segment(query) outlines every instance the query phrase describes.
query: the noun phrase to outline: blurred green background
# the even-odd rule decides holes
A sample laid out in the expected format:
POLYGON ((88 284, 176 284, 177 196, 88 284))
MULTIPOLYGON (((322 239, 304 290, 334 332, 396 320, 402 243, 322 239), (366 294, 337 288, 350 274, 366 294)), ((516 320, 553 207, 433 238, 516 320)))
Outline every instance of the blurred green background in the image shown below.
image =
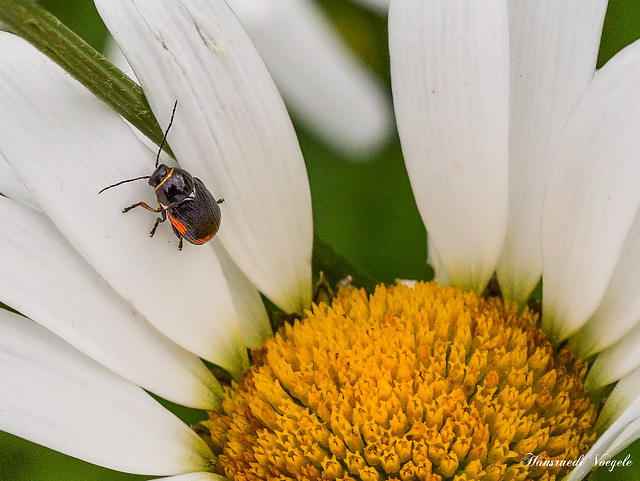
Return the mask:
MULTIPOLYGON (((353 263, 381 281, 392 282, 395 278, 428 279, 431 273, 425 262, 426 246, 425 232, 413 199, 406 172, 403 165, 399 143, 396 138, 380 153, 364 162, 350 162, 339 156, 302 127, 294 119, 307 165, 313 200, 315 230, 319 235, 353 263)), ((0 481, 102 481, 146 480, 150 477, 127 475, 96 467, 0 432, 0 481)), ((345 0, 317 0, 331 17, 346 40, 364 61, 389 85, 389 62, 387 48, 386 19, 345 0)), ((640 37, 640 0, 610 0, 607 14, 598 65, 602 65, 619 50, 640 37)), ((44 0, 42 4, 97 49, 102 49, 106 31, 90 0, 44 0)), ((630 450, 633 467, 616 469, 612 474, 600 469, 590 480, 640 480, 640 446, 637 442, 630 450)), ((202 413, 173 406, 169 407, 187 422, 192 423, 202 419, 202 413)), ((626 452, 618 456, 624 459, 626 452)))

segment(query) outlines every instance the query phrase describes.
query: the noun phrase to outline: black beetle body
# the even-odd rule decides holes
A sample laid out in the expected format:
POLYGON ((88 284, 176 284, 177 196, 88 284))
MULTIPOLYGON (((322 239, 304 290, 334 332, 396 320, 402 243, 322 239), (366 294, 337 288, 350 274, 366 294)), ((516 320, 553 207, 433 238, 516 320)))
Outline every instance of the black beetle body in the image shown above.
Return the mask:
POLYGON ((156 209, 143 202, 139 202, 123 209, 123 214, 137 207, 142 207, 152 212, 160 213, 149 235, 153 237, 159 224, 168 218, 172 226, 173 232, 179 239, 178 249, 182 250, 183 238, 194 245, 201 245, 211 240, 219 230, 221 219, 221 211, 219 205, 224 199, 216 200, 200 179, 192 176, 186 170, 161 164, 158 165, 160 152, 173 121, 177 104, 176 101, 169 125, 166 131, 157 156, 155 171, 150 175, 122 181, 102 189, 99 193, 126 182, 143 179, 149 179, 148 184, 154 188, 158 204, 156 209))
POLYGON ((161 214, 155 223, 150 233, 152 238, 159 224, 168 218, 175 234, 180 239, 178 249, 181 250, 183 238, 192 244, 199 245, 204 244, 213 238, 219 229, 221 218, 221 213, 219 205, 224 199, 216 200, 204 185, 200 179, 192 177, 186 170, 174 167, 169 167, 164 164, 160 164, 149 178, 148 184, 154 188, 158 202, 157 210, 142 201, 122 210, 125 213, 138 206, 161 214))

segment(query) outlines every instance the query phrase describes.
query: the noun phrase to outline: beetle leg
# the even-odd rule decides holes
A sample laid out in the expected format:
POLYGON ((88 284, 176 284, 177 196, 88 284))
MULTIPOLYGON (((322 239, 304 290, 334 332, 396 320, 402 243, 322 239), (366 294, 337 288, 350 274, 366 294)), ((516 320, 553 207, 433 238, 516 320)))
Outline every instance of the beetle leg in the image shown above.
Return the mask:
POLYGON ((166 219, 166 211, 162 209, 161 210, 161 217, 157 218, 153 227, 148 236, 153 237, 159 224, 160 223, 165 221, 166 219))
POLYGON ((181 236, 179 239, 178 250, 181 251, 183 247, 183 239, 181 236))
POLYGON ((158 218, 157 218, 149 234, 149 237, 153 237, 160 222, 162 222, 163 219, 160 217, 158 218))
POLYGON ((159 213, 163 210, 160 206, 156 209, 153 208, 144 202, 139 202, 123 209, 122 210, 123 213, 126 213, 134 208, 139 207, 139 206, 144 208, 152 212, 159 213))
POLYGON ((216 200, 217 204, 220 204, 226 201, 225 200, 224 198, 220 198, 222 199, 218 199, 217 202, 216 200))

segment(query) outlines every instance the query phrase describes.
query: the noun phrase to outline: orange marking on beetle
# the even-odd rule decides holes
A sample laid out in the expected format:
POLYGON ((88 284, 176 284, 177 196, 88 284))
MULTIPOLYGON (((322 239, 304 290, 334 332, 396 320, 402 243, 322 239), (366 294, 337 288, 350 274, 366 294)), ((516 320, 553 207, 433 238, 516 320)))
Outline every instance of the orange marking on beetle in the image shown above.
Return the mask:
POLYGON ((171 169, 163 180, 155 187, 155 191, 157 191, 172 175, 174 171, 174 168, 171 168, 171 169))
POLYGON ((167 215, 171 223, 181 235, 185 235, 187 231, 187 227, 181 222, 176 219, 167 211, 167 215))
POLYGON ((212 239, 214 237, 215 233, 209 235, 204 238, 200 239, 196 239, 191 242, 196 245, 200 245, 205 243, 212 239))

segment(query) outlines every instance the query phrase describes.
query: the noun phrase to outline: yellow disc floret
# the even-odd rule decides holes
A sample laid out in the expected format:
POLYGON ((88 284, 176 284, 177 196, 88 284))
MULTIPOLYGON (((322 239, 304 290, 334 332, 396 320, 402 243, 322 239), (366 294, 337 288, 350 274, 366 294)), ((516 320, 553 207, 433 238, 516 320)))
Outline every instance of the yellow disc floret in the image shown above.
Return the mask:
POLYGON ((566 348, 555 353, 536 324, 536 316, 526 310, 520 316, 515 306, 506 309, 498 299, 484 299, 456 288, 418 282, 413 289, 402 285, 377 288, 373 296, 352 288, 341 291, 331 305, 319 304, 303 320, 285 326, 254 353, 254 365, 240 384, 229 389, 223 405, 204 422, 220 455, 223 474, 236 481, 333 479, 340 480, 493 480, 558 479, 570 469, 560 461, 578 459, 596 439, 591 429, 597 413, 581 389, 588 364, 574 358, 566 348), (537 456, 550 462, 543 466, 521 461, 537 456))

